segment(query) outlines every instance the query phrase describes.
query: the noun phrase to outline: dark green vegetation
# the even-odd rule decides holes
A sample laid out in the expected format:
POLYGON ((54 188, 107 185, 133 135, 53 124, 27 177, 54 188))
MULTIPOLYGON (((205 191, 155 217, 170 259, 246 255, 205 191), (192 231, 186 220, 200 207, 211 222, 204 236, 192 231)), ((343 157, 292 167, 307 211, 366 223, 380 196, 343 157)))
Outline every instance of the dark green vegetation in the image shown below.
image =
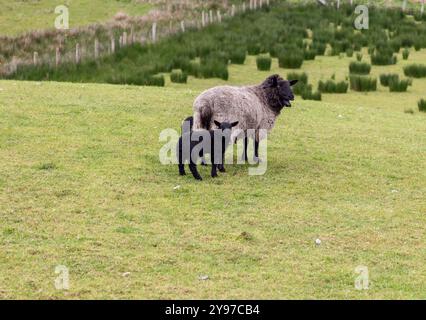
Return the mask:
POLYGON ((397 74, 381 74, 380 77, 380 82, 382 86, 388 87, 391 81, 399 81, 399 75, 397 74))
POLYGON ((404 67, 404 74, 409 77, 420 78, 426 77, 426 65, 417 64, 414 64, 404 67))
POLYGON ((426 112, 426 101, 425 99, 421 99, 418 103, 418 108, 420 112, 426 112))
POLYGON ((389 88, 390 92, 405 92, 410 84, 410 80, 408 79, 396 80, 398 79, 391 79, 389 82, 389 88))
POLYGON ((366 75, 370 74, 371 69, 371 65, 367 63, 357 62, 351 62, 349 66, 349 70, 351 74, 355 74, 366 75))
POLYGON ((404 60, 408 60, 410 52, 410 50, 406 48, 406 50, 405 48, 402 52, 403 58, 404 60))
POLYGON ((170 78, 171 82, 178 83, 187 83, 187 81, 188 75, 184 72, 181 71, 183 70, 177 69, 176 70, 172 70, 171 75, 170 73, 170 78))
POLYGON ((211 25, 202 30, 189 30, 182 34, 177 34, 153 44, 129 46, 121 49, 113 55, 101 58, 97 61, 86 61, 79 65, 71 64, 63 64, 57 69, 48 65, 20 67, 15 74, 7 77, 16 79, 39 80, 45 79, 63 81, 158 85, 163 84, 156 75, 178 69, 197 78, 206 78, 217 77, 225 80, 229 78, 228 69, 229 62, 239 64, 244 63, 246 54, 255 55, 267 53, 279 60, 279 66, 286 68, 300 68, 305 60, 313 59, 326 53, 328 44, 331 48, 330 55, 346 54, 350 57, 355 51, 359 60, 359 50, 363 47, 369 47, 372 54, 372 65, 384 65, 397 63, 395 53, 406 47, 426 48, 426 25, 417 23, 412 19, 406 19, 400 9, 389 9, 370 8, 370 28, 361 32, 353 30, 354 12, 352 7, 344 4, 340 10, 319 7, 315 4, 303 6, 284 2, 258 11, 247 12, 232 19, 224 20, 222 24, 211 25))
POLYGON ((328 80, 326 81, 319 81, 318 88, 319 91, 323 93, 347 93, 348 89, 348 82, 345 81, 337 82, 333 80, 328 80))
POLYGON ((258 70, 265 71, 269 71, 271 68, 272 60, 269 54, 262 54, 258 56, 256 60, 258 70))
POLYGON ((365 92, 372 91, 376 91, 377 89, 377 79, 372 77, 361 75, 350 75, 350 88, 355 91, 361 91, 365 92))

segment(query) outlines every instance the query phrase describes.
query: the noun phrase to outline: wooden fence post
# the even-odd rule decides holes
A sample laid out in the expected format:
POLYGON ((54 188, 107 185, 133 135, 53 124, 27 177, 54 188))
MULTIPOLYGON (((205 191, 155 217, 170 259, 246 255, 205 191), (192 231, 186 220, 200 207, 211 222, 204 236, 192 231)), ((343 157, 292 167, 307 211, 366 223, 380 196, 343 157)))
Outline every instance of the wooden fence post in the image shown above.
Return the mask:
POLYGON ((211 9, 209 12, 209 23, 213 23, 213 12, 211 9))
POLYGON ((232 17, 235 16, 235 4, 233 4, 231 10, 231 15, 232 17))
POLYGON ((111 37, 111 53, 114 54, 115 52, 115 41, 114 37, 111 37))
POLYGON ((122 39, 122 43, 123 47, 126 46, 127 46, 127 33, 125 30, 123 33, 122 39))
POLYGON ((205 19, 205 13, 206 12, 202 11, 202 27, 205 27, 206 22, 205 19))
POLYGON ((60 56, 60 48, 58 47, 56 47, 55 62, 56 67, 58 67, 59 66, 61 57, 60 56))
POLYGON ((78 64, 80 63, 80 47, 79 43, 76 44, 75 53, 75 63, 78 64))
POLYGON ((99 40, 96 38, 95 37, 94 44, 94 58, 97 59, 98 59, 99 55, 99 40))
POLYGON ((181 21, 181 31, 184 32, 185 32, 185 21, 181 21))
POLYGON ((402 7, 402 11, 405 12, 406 11, 407 1, 408 0, 403 0, 402 7))
POLYGON ((33 64, 36 65, 38 64, 38 52, 34 52, 33 55, 33 64))
POLYGON ((220 10, 217 10, 217 15, 218 23, 221 23, 222 22, 222 18, 220 10))
POLYGON ((152 29, 152 41, 155 42, 156 42, 156 38, 157 34, 156 36, 157 30, 157 23, 155 22, 153 22, 152 29))

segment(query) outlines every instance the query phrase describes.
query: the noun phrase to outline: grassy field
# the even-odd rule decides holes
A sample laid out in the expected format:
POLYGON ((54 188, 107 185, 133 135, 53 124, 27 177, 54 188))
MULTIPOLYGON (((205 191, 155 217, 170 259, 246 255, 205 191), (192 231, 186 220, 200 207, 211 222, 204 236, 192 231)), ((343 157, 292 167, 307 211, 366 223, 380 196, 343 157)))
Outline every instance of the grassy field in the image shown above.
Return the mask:
POLYGON ((144 15, 152 6, 149 4, 131 1, 117 0, 66 0, 18 1, 0 0, 0 6, 2 9, 0 12, 0 35, 14 36, 28 31, 40 29, 54 28, 54 21, 58 15, 55 12, 55 7, 59 5, 66 5, 69 9, 70 28, 73 28, 86 25, 93 23, 106 21, 110 19, 118 12, 124 12, 130 15, 144 15))
MULTIPOLYGON (((256 71, 254 56, 243 66, 230 65, 230 81, 190 79, 187 85, 166 83, 166 88, 42 82, 0 81, 0 298, 192 298, 336 298, 340 299, 425 298, 426 216, 425 126, 426 115, 417 111, 416 103, 424 93, 426 79, 415 80, 408 93, 391 93, 380 85, 378 92, 365 94, 352 92, 342 95, 323 95, 323 102, 304 101, 297 97, 294 107, 283 112, 268 141, 268 172, 263 176, 248 176, 248 165, 227 167, 227 172, 212 180, 208 175, 208 168, 199 169, 206 180, 200 183, 188 176, 179 177, 176 166, 164 166, 159 163, 159 132, 165 128, 178 129, 182 119, 192 113, 191 106, 194 99, 203 89, 222 83, 256 83, 275 71, 285 76, 288 70, 278 69, 276 59, 271 72, 256 71), (355 269, 359 264, 369 267, 370 290, 357 291, 354 287, 355 269), (70 274, 70 289, 66 291, 55 290, 56 265, 68 266, 70 274), (322 240, 321 246, 314 245, 317 238, 322 240), (416 111, 412 114, 403 111, 408 108, 416 111), (210 277, 205 281, 198 279, 203 275, 210 277)), ((315 83, 336 73, 336 79, 345 79, 350 58, 318 57, 316 61, 305 62, 303 68, 315 83)), ((395 71, 401 74, 403 64, 426 61, 425 50, 411 53, 410 59, 388 67, 373 67, 372 74, 395 71)))

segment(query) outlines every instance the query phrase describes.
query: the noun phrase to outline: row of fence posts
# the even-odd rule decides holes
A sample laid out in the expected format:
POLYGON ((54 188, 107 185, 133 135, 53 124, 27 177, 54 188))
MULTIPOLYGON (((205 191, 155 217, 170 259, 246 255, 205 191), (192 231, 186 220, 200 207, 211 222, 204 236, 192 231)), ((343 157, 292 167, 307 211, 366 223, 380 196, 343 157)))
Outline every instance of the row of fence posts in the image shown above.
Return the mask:
MULTIPOLYGON (((201 13, 201 26, 204 27, 209 24, 215 22, 222 23, 222 13, 218 9, 215 16, 213 9, 207 12, 203 10, 201 13)), ((270 2, 269 0, 249 0, 248 7, 244 1, 240 8, 241 12, 247 11, 247 9, 251 10, 255 10, 264 6, 264 5, 269 6, 270 2)), ((135 42, 135 37, 132 29, 130 38, 125 30, 119 38, 119 46, 123 47, 135 42)), ((78 64, 82 61, 82 51, 79 43, 77 43, 75 49, 75 63, 78 64)), ((151 42, 157 42, 157 22, 153 22, 151 30, 151 42)), ((100 55, 100 46, 98 38, 94 39, 94 58, 98 59, 100 55)), ((55 57, 55 65, 58 66, 62 63, 61 56, 61 51, 59 47, 57 47, 55 57)), ((114 37, 111 37, 110 47, 110 53, 113 54, 116 50, 116 42, 114 37)), ((40 60, 38 52, 33 52, 33 64, 36 65, 40 63, 40 60)), ((230 11, 230 16, 233 17, 238 12, 236 4, 232 4, 230 11)), ((181 32, 186 32, 186 24, 183 19, 180 23, 180 28, 181 32)), ((421 0, 421 15, 424 15, 424 8, 425 0, 421 0)), ((406 11, 407 0, 404 0, 402 6, 402 10, 406 11)), ((140 41, 142 45, 146 40, 142 35, 140 41)), ((337 8, 340 8, 341 1, 337 0, 337 8)), ((349 0, 351 5, 353 5, 353 0, 349 0)))
MULTIPOLYGON (((201 26, 203 27, 214 22, 221 23, 223 18, 220 10, 215 11, 211 10, 207 12, 203 10, 201 13, 201 26)), ((248 9, 253 10, 260 9, 265 6, 269 6, 271 0, 249 0, 248 5, 244 2, 240 7, 240 12, 246 12, 248 9)), ((118 43, 120 48, 136 42, 134 33, 132 29, 130 36, 130 38, 126 30, 120 35, 118 43)), ((82 49, 79 43, 76 43, 75 48, 75 55, 74 62, 77 64, 81 63, 82 59, 82 49)), ((56 46, 55 57, 55 66, 58 67, 63 62, 61 48, 56 46)), ((150 30, 151 42, 156 42, 158 37, 157 32, 157 22, 154 21, 150 30)), ((99 38, 94 38, 94 59, 98 59, 100 56, 100 47, 99 38)), ((116 38, 111 37, 109 48, 109 53, 113 54, 116 50, 116 38)), ((33 64, 36 65, 40 63, 39 52, 33 52, 33 64)), ((239 10, 235 4, 232 5, 229 13, 231 17, 235 16, 238 10, 239 10)), ((184 33, 187 29, 185 19, 180 22, 180 31, 184 33)), ((141 45, 145 43, 147 39, 142 35, 140 39, 141 45)), ((191 25, 200 25, 192 21, 191 25)), ((173 24, 171 20, 169 24, 173 24)))

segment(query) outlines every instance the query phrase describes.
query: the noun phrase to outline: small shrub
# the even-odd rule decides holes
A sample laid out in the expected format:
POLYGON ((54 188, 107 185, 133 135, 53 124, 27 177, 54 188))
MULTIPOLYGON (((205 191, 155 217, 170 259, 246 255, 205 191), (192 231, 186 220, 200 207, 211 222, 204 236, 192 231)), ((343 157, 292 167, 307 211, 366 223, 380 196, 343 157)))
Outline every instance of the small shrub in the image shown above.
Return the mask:
POLYGON ((305 50, 304 53, 304 59, 307 60, 314 60, 316 56, 316 50, 312 49, 308 49, 310 50, 305 50))
POLYGON ((361 62, 363 57, 363 54, 361 52, 357 52, 359 53, 356 53, 356 58, 358 62, 361 62))
POLYGON ((324 82, 323 81, 319 81, 318 90, 319 91, 323 93, 347 93, 348 87, 349 86, 347 82, 343 81, 339 82, 336 82, 332 80, 328 80, 324 82))
POLYGON ((389 86, 390 92, 406 92, 409 85, 409 81, 408 79, 404 79, 400 81, 398 80, 393 79, 389 81, 389 86))
POLYGON ((371 55, 371 63, 374 65, 392 65, 397 63, 397 58, 393 53, 393 52, 389 50, 390 51, 378 51, 371 55))
POLYGON ((293 93, 296 95, 303 95, 303 93, 307 91, 312 92, 312 85, 310 84, 305 83, 301 82, 298 82, 293 88, 292 86, 293 93))
POLYGON ((256 60, 257 65, 257 69, 263 71, 269 71, 271 68, 272 60, 269 54, 261 54, 263 55, 259 55, 256 60))
POLYGON ((414 112, 413 108, 405 108, 404 111, 404 113, 410 114, 414 114, 414 112))
POLYGON ((230 58, 232 64, 239 64, 241 65, 245 63, 246 57, 246 51, 244 50, 234 50, 236 51, 231 51, 230 56, 229 54, 230 58))
POLYGON ((418 103, 418 107, 420 112, 426 112, 426 101, 425 99, 421 99, 418 103))
POLYGON ((287 79, 290 80, 297 80, 299 81, 298 84, 301 83, 306 84, 304 85, 308 84, 308 75, 306 73, 302 73, 290 72, 287 75, 287 79))
POLYGON ((247 49, 249 55, 258 55, 261 51, 261 49, 260 44, 251 42, 251 43, 248 44, 247 49))
POLYGON ((321 56, 323 56, 325 53, 327 47, 325 43, 319 42, 313 42, 312 49, 316 51, 316 55, 321 56))
POLYGON ((349 70, 351 74, 354 74, 367 75, 370 73, 371 69, 371 65, 367 63, 357 62, 351 62, 349 66, 349 70))
POLYGON ((359 75, 352 75, 354 74, 350 75, 350 86, 351 90, 363 92, 374 91, 378 90, 377 89, 377 80, 378 79, 367 76, 359 75))
POLYGON ((348 48, 346 51, 346 56, 349 57, 353 57, 354 51, 352 48, 348 48))
POLYGON ((402 51, 402 55, 404 60, 408 60, 408 58, 410 53, 409 49, 405 48, 407 49, 405 49, 402 51))
POLYGON ((165 84, 165 80, 164 75, 160 75, 153 75, 146 78, 144 82, 143 80, 143 85, 150 86, 164 86, 165 84))
POLYGON ((426 65, 417 64, 413 64, 404 67, 404 74, 409 77, 419 78, 426 77, 426 65))
POLYGON ((322 97, 321 92, 312 92, 312 90, 305 90, 302 94, 301 96, 303 100, 314 100, 321 101, 322 99, 322 97))
POLYGON ((177 70, 172 70, 172 71, 170 75, 171 82, 176 83, 187 83, 187 80, 188 76, 185 72, 181 72, 183 71, 179 69, 177 70))
POLYGON ((380 77, 380 82, 382 86, 388 87, 391 80, 392 81, 399 81, 399 75, 397 74, 381 74, 380 77))
POLYGON ((300 54, 294 53, 288 53, 286 54, 280 54, 278 58, 279 63, 279 67, 282 68, 296 69, 301 68, 302 64, 303 64, 304 58, 303 54, 299 53, 300 54))

